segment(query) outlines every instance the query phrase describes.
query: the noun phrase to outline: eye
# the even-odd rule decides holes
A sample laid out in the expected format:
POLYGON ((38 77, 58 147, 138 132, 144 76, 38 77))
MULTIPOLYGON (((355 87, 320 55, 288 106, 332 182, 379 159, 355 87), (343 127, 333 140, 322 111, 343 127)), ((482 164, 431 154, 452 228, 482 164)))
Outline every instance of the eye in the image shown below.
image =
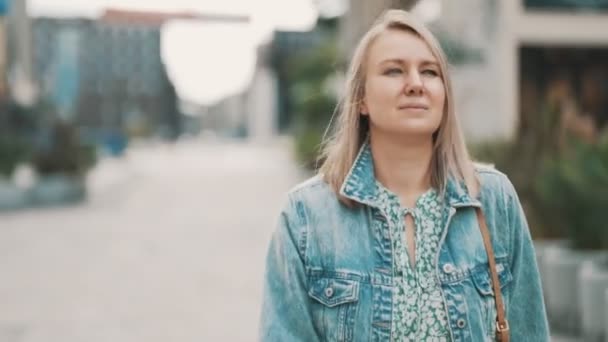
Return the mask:
POLYGON ((439 76, 439 74, 436 70, 432 69, 424 69, 422 72, 423 76, 424 75, 435 77, 439 76))
POLYGON ((390 69, 386 69, 383 74, 386 75, 397 75, 402 73, 402 70, 399 68, 388 68, 390 69))

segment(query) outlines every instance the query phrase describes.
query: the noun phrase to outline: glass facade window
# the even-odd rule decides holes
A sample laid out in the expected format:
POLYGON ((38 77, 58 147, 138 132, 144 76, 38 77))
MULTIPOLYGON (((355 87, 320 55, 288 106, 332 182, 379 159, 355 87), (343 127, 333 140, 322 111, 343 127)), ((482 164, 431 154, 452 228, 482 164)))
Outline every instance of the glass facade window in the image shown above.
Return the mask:
POLYGON ((608 93, 608 48, 556 47, 524 46, 519 50, 520 68, 520 96, 521 130, 533 130, 532 126, 539 124, 534 120, 542 113, 550 113, 557 116, 555 122, 566 120, 575 132, 582 132, 589 136, 595 136, 608 127, 608 97, 604 96, 608 93))
POLYGON ((583 11, 608 11, 608 0, 524 0, 524 8, 532 10, 566 11, 576 10, 583 11))

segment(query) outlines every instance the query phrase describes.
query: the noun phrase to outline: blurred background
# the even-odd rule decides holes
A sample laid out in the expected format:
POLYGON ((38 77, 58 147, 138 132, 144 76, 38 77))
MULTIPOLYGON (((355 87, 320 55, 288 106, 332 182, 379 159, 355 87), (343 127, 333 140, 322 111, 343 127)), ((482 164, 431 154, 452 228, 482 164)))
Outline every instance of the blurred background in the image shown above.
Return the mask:
POLYGON ((0 0, 0 341, 254 341, 259 320, 265 252, 287 190, 314 173, 319 144, 342 90, 345 71, 355 44, 379 13, 388 8, 410 9, 432 29, 449 56, 455 89, 457 112, 475 159, 494 164, 512 178, 524 206, 534 240, 555 341, 608 341, 608 143, 608 0, 416 0, 235 0, 213 1, 189 0, 0 0))

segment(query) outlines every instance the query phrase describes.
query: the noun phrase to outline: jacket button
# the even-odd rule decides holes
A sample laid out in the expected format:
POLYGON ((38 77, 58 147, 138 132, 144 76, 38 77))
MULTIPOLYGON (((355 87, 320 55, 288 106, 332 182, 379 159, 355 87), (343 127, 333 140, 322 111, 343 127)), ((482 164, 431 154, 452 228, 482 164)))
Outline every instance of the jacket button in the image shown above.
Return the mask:
POLYGON ((462 319, 458 319, 457 324, 458 327, 462 329, 463 328, 466 326, 466 322, 465 320, 461 318, 462 319))
POLYGON ((334 292, 333 289, 334 288, 329 287, 325 289, 325 293, 326 297, 330 298, 332 297, 334 292))
POLYGON ((443 265, 443 271, 447 274, 451 274, 455 270, 454 266, 450 263, 447 263, 443 265))

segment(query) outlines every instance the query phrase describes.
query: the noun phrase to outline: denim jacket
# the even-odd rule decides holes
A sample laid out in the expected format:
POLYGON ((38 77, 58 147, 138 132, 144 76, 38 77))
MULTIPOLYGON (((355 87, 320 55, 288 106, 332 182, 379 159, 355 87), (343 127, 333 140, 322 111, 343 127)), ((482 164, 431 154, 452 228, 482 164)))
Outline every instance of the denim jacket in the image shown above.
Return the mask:
MULTIPOLYGON (((392 304, 395 284, 392 263, 392 246, 390 230, 376 231, 371 223, 376 188, 371 151, 363 146, 339 193, 363 205, 352 208, 343 205, 327 183, 318 175, 300 184, 290 191, 267 254, 260 331, 260 341, 391 341, 392 304)), ((513 342, 525 341, 540 342, 549 341, 549 332, 534 248, 524 214, 513 186, 503 173, 488 167, 476 167, 482 190, 477 198, 471 198, 460 181, 449 180, 446 190, 446 203, 450 206, 446 226, 441 237, 437 254, 436 280, 441 284, 452 341, 495 341, 496 310, 487 257, 475 212, 476 207, 482 207, 490 231, 507 318, 510 326, 510 337, 513 342)))

